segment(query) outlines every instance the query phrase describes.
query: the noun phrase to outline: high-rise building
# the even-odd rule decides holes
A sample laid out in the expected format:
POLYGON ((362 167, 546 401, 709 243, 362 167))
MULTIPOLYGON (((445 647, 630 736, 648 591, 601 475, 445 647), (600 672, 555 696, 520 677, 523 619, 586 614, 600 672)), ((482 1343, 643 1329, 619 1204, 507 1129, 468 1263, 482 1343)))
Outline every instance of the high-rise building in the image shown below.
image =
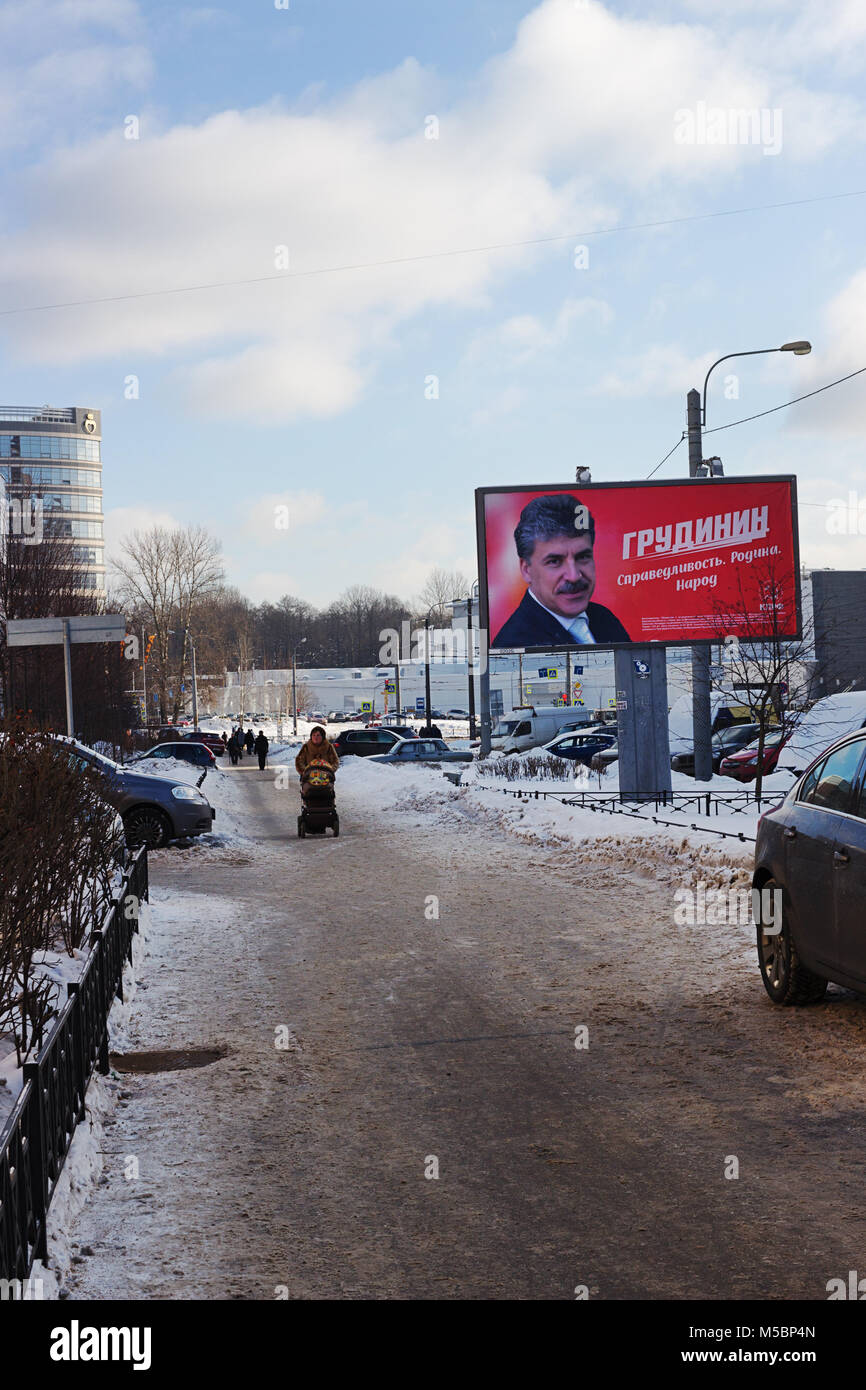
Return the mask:
POLYGON ((72 558, 81 568, 81 587, 100 596, 105 593, 105 566, 102 494, 101 411, 77 407, 63 408, 47 406, 39 407, 0 407, 0 470, 10 501, 23 496, 41 499, 43 531, 68 540, 72 558))

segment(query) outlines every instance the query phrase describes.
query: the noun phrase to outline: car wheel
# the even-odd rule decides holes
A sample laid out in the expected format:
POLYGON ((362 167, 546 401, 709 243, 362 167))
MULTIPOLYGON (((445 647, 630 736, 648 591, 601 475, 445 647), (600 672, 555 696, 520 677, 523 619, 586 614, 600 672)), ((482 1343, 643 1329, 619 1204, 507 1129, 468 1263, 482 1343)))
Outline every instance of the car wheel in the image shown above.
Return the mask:
MULTIPOLYGON (((764 986, 771 1001, 778 1005, 800 1006, 818 1002, 825 996, 828 981, 808 970, 802 963, 788 920, 784 916, 781 930, 773 933, 766 931, 760 922, 756 922, 758 959, 764 986)), ((767 879, 761 886, 762 890, 772 890, 778 887, 774 879, 767 879)))
POLYGON ((172 835, 172 827, 167 817, 155 807, 138 807, 127 814, 124 821, 127 842, 132 849, 144 845, 150 851, 166 846, 172 835))

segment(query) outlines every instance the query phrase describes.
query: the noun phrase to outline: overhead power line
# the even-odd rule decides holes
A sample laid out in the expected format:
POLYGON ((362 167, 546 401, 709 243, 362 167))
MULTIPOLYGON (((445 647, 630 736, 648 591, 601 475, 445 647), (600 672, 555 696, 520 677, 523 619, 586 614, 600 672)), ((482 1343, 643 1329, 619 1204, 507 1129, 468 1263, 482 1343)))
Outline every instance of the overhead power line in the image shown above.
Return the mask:
MULTIPOLYGON (((791 400, 761 412, 734 421, 724 425, 702 430, 702 436, 707 434, 721 431, 771 414, 817 395, 866 372, 866 366, 791 400)), ((657 465, 647 474, 647 480, 653 476, 682 443, 687 436, 685 430, 679 440, 657 465)))
POLYGON ((709 430, 704 430, 703 434, 718 432, 752 420, 758 419, 816 395, 861 374, 866 371, 866 366, 812 391, 772 408, 709 430))
POLYGON ((179 286, 77 300, 0 309, 0 316, 5 316, 132 301, 162 296, 192 293, 343 273, 430 261, 452 257, 482 254, 496 251, 545 245, 563 241, 634 231, 658 229, 697 222, 821 203, 836 200, 866 196, 866 189, 862 189, 778 202, 629 224, 616 224, 608 227, 558 234, 546 237, 501 242, 413 255, 278 273, 266 276, 179 286))

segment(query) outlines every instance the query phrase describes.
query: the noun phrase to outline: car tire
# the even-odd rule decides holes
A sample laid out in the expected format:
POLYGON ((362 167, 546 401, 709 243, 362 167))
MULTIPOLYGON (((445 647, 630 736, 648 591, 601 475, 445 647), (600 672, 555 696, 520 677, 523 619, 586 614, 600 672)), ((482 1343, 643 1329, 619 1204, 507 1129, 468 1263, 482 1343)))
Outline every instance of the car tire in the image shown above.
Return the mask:
POLYGON ((137 848, 144 844, 149 851, 164 847, 172 837, 173 831, 171 824, 165 814, 155 807, 141 806, 134 809, 126 814, 123 819, 127 842, 130 848, 137 848))
MULTIPOLYGON (((782 1006, 802 1006, 820 1002, 826 993, 828 981, 809 970, 802 963, 786 914, 784 914, 781 930, 774 934, 765 933, 761 924, 756 922, 756 940, 760 970, 766 992, 773 1003, 782 1006)), ((779 886, 771 877, 761 884, 761 888, 772 890, 779 886)))

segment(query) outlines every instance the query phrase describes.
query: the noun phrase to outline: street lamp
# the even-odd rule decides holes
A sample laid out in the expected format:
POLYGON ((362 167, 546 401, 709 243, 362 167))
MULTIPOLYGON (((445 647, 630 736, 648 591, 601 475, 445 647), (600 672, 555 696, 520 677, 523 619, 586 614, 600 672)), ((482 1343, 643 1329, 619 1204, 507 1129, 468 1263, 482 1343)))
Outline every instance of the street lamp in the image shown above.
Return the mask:
POLYGON ((479 581, 475 580, 471 586, 468 598, 467 625, 468 647, 467 657, 468 671, 468 694, 469 726, 470 740, 474 740, 476 735, 475 724, 475 694, 473 665, 474 649, 474 620, 473 606, 479 590, 479 581))
MULTIPOLYGON (((710 648, 692 647, 693 740, 694 744, 694 776, 696 781, 709 781, 712 775, 712 757, 710 703, 710 648)), ((703 467, 702 429, 706 424, 707 383, 712 372, 720 363, 731 358, 779 352, 790 352, 800 357, 811 353, 811 344, 805 340, 796 340, 784 344, 778 348, 731 353, 716 360, 710 367, 705 377, 702 396, 693 388, 687 394, 687 426, 689 474, 690 478, 720 476, 721 464, 718 471, 712 466, 706 473, 703 467)))
MULTIPOLYGON (((192 705, 193 728, 198 729, 198 711, 196 665, 196 653, 190 629, 183 629, 184 647, 188 641, 191 652, 192 705)), ((177 630, 169 629, 168 636, 177 635, 177 630)), ((181 661, 181 681, 183 676, 183 651, 181 661)))
POLYGON ((775 352, 789 352, 799 356, 808 355, 811 351, 811 344, 805 340, 798 340, 784 344, 778 348, 733 353, 725 355, 712 364, 706 375, 703 388, 701 412, 701 426, 706 427, 706 409, 707 383, 714 368, 724 361, 732 358, 753 355, 762 355, 775 352))
POLYGON ((292 690, 293 712, 293 735, 297 735, 297 710, 296 687, 296 654, 298 647, 308 641, 306 636, 299 640, 292 651, 292 690))

